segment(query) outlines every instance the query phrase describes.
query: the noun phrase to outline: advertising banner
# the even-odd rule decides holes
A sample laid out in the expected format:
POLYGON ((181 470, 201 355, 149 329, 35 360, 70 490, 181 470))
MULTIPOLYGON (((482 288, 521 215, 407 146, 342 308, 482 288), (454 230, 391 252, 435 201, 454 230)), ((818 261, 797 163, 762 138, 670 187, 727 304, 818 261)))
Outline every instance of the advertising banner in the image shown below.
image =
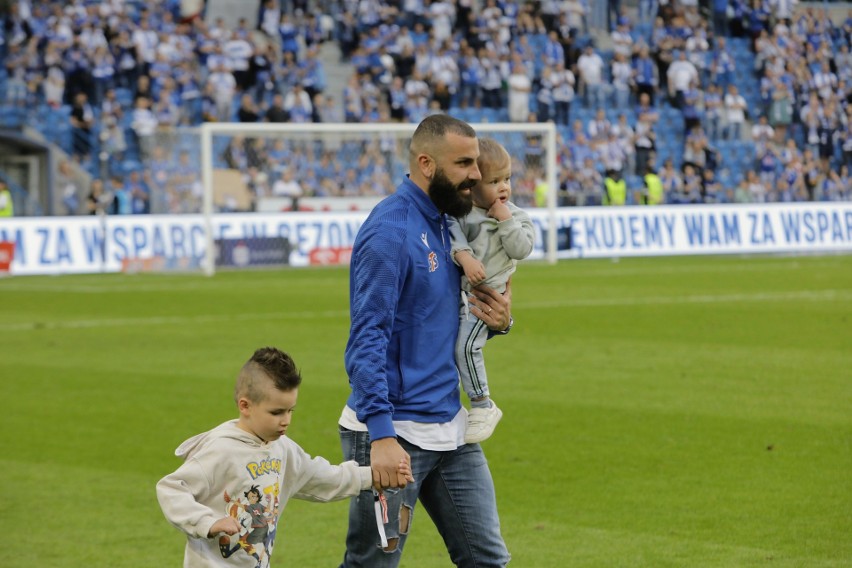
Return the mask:
POLYGON ((216 266, 231 266, 235 267, 258 266, 279 266, 288 265, 292 247, 288 239, 280 237, 268 237, 264 238, 253 238, 219 239, 215 241, 216 249, 216 266))
MULTIPOLYGON (((828 203, 560 208, 555 211, 558 259, 669 255, 819 252, 852 252, 852 202, 828 203)), ((205 217, 198 215, 10 218, 0 220, 0 240, 14 244, 10 273, 14 275, 115 272, 155 259, 153 266, 197 269, 205 255, 208 242, 205 217)), ((222 265, 237 266, 287 264, 294 266, 348 263, 351 247, 367 212, 220 214, 211 218, 212 240, 220 246, 217 258, 222 265)), ((530 258, 542 260, 551 216, 546 209, 528 209, 538 231, 536 247, 530 258)))
MULTIPOLYGON (((557 252, 560 258, 716 254, 852 251, 852 202, 782 204, 669 206, 561 208, 557 214, 557 227, 570 229, 570 250, 557 252)), ((540 216, 536 221, 542 229, 546 229, 546 219, 540 216)))

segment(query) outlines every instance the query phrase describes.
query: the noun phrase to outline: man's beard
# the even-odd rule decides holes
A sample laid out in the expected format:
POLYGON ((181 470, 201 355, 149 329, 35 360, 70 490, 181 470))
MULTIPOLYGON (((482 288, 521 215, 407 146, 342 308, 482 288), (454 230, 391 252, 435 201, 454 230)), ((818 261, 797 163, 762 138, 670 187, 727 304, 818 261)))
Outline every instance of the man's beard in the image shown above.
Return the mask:
POLYGON ((466 180, 457 185, 452 183, 443 171, 443 169, 438 168, 429 184, 428 191, 430 198, 439 210, 443 213, 456 217, 463 217, 471 211, 473 205, 471 193, 466 194, 462 194, 460 190, 473 188, 476 184, 476 180, 466 180))

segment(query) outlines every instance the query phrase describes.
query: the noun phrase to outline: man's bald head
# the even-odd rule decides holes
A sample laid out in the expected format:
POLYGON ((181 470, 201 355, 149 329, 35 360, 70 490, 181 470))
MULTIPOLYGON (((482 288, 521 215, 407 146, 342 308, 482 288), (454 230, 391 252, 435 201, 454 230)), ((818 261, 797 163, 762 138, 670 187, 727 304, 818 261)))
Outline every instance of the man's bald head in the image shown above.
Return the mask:
POLYGON ((445 114, 434 114, 423 119, 413 134, 410 145, 410 162, 412 170, 416 167, 418 156, 422 154, 436 155, 445 143, 445 139, 448 134, 453 134, 464 137, 476 138, 476 132, 470 125, 465 122, 445 114))

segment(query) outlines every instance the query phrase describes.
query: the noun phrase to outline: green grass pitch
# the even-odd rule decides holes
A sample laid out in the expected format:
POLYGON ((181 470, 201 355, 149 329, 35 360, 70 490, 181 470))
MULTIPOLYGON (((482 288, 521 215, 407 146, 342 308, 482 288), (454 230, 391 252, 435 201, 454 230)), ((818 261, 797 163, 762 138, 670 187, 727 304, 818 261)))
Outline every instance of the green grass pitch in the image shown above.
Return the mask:
MULTIPOLYGON (((654 258, 522 264, 513 281, 515 330, 485 347, 492 394, 506 414, 492 439, 484 443, 497 487, 503 532, 517 567, 849 567, 852 557, 852 256, 654 258)), ((98 275, 0 279, 0 373, 2 377, 0 530, 6 539, 3 567, 156 567, 181 565, 184 539, 162 516, 153 493, 156 480, 179 465, 172 451, 184 439, 236 415, 230 395, 237 370, 257 346, 276 345, 292 353, 305 377, 290 436, 311 453, 340 461, 336 422, 348 391, 342 356, 348 330, 348 270, 336 268, 221 273, 212 278, 183 275, 98 275)), ((285 512, 272 566, 336 567, 342 557, 347 503, 316 504, 294 501, 285 512)), ((435 530, 423 509, 416 509, 403 567, 427 568, 451 565, 435 530)))

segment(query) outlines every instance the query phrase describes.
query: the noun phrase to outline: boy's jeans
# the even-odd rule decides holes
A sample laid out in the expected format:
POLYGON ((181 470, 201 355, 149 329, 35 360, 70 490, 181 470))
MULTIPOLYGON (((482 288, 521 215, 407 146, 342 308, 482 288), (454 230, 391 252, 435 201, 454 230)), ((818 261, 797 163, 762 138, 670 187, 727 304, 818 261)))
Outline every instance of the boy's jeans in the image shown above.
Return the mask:
MULTIPOLYGON (((456 566, 469 568, 506 567, 510 556, 501 535, 493 481, 483 451, 478 444, 463 445, 452 451, 433 451, 421 449, 400 438, 399 442, 411 458, 411 465, 415 481, 402 490, 386 489, 384 493, 387 500, 388 518, 385 529, 388 540, 399 539, 395 550, 387 553, 381 548, 374 508, 374 496, 370 489, 351 499, 345 558, 340 568, 396 568, 399 564, 409 530, 400 531, 400 512, 403 506, 408 510, 408 530, 414 520, 414 508, 418 499, 429 514, 443 538, 451 560, 456 566)), ((339 428, 344 459, 357 461, 361 465, 370 465, 370 448, 369 433, 339 428)))

